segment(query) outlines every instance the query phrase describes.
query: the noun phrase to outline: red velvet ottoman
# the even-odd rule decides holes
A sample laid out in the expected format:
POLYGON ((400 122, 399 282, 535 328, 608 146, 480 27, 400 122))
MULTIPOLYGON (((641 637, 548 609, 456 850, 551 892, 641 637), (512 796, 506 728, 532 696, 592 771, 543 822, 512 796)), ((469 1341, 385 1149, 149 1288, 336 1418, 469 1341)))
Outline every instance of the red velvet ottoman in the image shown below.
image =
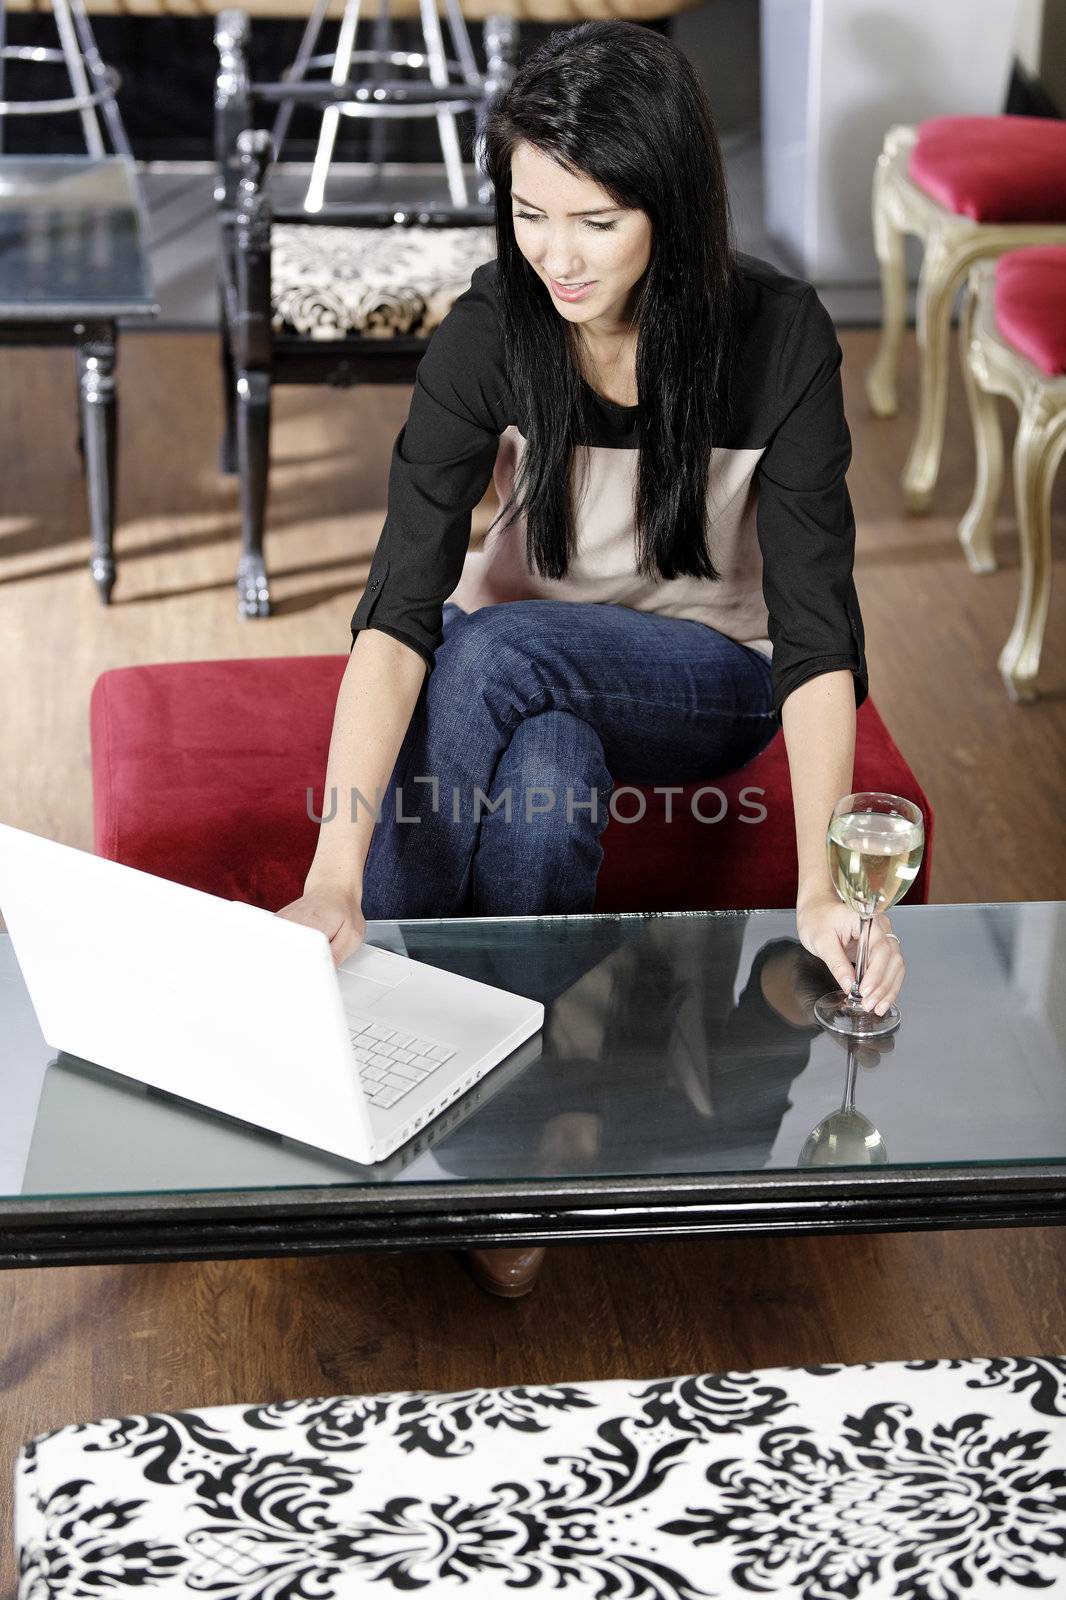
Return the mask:
MULTIPOLYGON (((276 910, 299 897, 314 851, 318 826, 309 814, 308 790, 313 791, 313 812, 321 816, 324 778, 336 697, 347 655, 179 663, 109 670, 97 679, 90 699, 95 847, 97 854, 215 894, 276 910)), ((779 734, 758 759, 728 777, 687 786, 673 797, 616 786, 596 904, 597 911, 777 908, 795 905, 797 867, 790 783, 783 735, 779 734)), ((889 791, 916 801, 926 816, 927 853, 908 901, 927 901, 934 813, 869 698, 859 711, 854 787, 889 791)))

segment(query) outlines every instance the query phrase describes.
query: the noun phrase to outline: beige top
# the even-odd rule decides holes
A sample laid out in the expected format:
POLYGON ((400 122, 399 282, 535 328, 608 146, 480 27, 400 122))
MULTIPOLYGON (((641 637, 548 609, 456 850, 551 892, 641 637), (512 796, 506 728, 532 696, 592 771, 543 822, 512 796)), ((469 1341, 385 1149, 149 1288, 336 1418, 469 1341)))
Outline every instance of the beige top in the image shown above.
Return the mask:
MULTIPOLYGON (((712 554, 721 579, 716 582, 689 576, 657 581, 637 573, 633 511, 639 450, 583 445, 577 453, 587 457, 588 477, 577 507, 577 550, 564 579, 546 579, 528 569, 525 553, 525 518, 520 514, 508 528, 494 527, 480 550, 468 552, 459 583, 449 599, 469 613, 491 603, 534 598, 618 604, 667 616, 702 622, 737 642, 771 656, 767 609, 762 596, 762 561, 756 530, 757 466, 762 449, 713 449, 708 484, 709 527, 713 530, 712 554)), ((513 424, 502 434, 493 477, 500 507, 506 502, 527 441, 513 424)), ((574 459, 575 493, 580 485, 580 462, 574 459)))

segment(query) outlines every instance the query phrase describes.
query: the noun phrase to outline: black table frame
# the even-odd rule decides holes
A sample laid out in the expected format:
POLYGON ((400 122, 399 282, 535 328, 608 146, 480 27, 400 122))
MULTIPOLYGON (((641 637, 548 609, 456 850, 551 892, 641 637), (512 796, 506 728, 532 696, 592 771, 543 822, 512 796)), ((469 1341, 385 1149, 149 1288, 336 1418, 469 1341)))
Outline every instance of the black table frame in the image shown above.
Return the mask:
POLYGON ((1066 1166, 1065 1162, 829 1171, 818 1174, 779 1172, 756 1174, 476 1183, 357 1185, 240 1192, 28 1199, 0 1202, 0 1267, 87 1265, 537 1244, 670 1237, 806 1234, 1057 1225, 1066 1224, 1066 1166))

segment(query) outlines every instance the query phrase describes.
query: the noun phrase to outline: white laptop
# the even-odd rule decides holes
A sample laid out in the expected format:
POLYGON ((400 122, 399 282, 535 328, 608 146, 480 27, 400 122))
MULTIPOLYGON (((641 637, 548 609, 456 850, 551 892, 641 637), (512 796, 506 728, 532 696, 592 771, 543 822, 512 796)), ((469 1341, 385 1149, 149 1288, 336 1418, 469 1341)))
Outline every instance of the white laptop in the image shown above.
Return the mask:
POLYGON ((542 1027, 544 1004, 365 944, 336 969, 325 934, 254 907, 207 894, 0 823, 0 907, 44 1038, 52 1047, 256 1125, 363 1164, 383 1160, 542 1027))

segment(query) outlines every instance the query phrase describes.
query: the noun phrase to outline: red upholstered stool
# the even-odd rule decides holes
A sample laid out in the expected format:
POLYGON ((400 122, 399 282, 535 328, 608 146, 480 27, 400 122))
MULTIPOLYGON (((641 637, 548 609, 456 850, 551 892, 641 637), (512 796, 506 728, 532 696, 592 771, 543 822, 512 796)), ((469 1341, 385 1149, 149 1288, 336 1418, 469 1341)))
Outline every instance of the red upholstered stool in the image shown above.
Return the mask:
POLYGON ((1032 247, 1011 252, 1001 257, 996 266, 994 306, 996 323, 1003 338, 1050 377, 1066 376, 1066 246, 1056 247, 1032 247))
MULTIPOLYGON (((96 853, 215 894, 276 910, 300 896, 318 833, 307 804, 319 816, 335 702, 347 655, 183 663, 110 670, 97 679, 90 701, 96 853)), ((655 795, 651 789, 615 796, 617 818, 645 811, 638 822, 609 821, 596 910, 734 909, 786 907, 795 904, 796 859, 792 805, 783 735, 779 735, 758 759, 728 778, 688 786, 675 796, 655 795)), ((919 803, 927 818, 927 856, 908 900, 927 901, 933 821, 930 804, 868 699, 859 712, 855 786, 896 792, 919 803)))
POLYGON ((947 210, 977 222, 1066 222, 1066 123, 1054 119, 1012 116, 934 117, 920 125, 910 160, 910 179, 947 210))
POLYGON ((873 193, 874 236, 881 272, 883 312, 882 342, 865 381, 871 406, 878 417, 897 413, 896 370, 906 316, 906 285, 903 234, 912 233, 924 240, 924 253, 917 297, 917 330, 920 364, 919 420, 902 479, 905 503, 912 512, 928 509, 938 473, 944 435, 951 311, 958 291, 974 262, 992 259, 1009 250, 1035 245, 1066 245, 1066 123, 1055 119, 1000 116, 934 118, 916 127, 898 126, 889 130, 875 173, 873 193))

